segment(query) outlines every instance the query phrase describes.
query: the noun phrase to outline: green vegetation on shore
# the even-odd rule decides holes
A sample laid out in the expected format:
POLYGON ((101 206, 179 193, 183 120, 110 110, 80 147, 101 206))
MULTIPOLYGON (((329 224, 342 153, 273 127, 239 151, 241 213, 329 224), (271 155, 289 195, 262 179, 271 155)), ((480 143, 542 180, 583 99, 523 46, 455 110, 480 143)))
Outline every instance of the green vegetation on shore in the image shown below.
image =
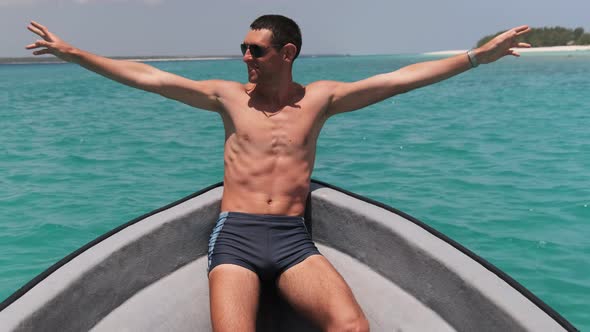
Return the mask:
MULTIPOLYGON (((518 41, 528 43, 535 47, 563 46, 576 45, 590 45, 590 33, 585 33, 583 28, 579 27, 575 29, 570 29, 557 26, 555 27, 532 28, 529 33, 523 36, 519 37, 518 41)), ((478 41, 477 46, 478 47, 484 44, 496 36, 504 32, 504 30, 493 35, 486 36, 478 41)))

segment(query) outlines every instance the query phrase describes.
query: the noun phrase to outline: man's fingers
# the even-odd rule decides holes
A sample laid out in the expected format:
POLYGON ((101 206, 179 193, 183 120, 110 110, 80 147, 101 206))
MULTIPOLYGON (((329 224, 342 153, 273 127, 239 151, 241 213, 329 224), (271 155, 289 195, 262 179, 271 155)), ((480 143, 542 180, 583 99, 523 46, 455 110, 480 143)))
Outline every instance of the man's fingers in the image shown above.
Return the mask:
POLYGON ((25 48, 28 49, 32 49, 42 47, 47 47, 49 46, 49 42, 43 40, 39 40, 35 42, 35 43, 27 45, 25 48))
POLYGON ((526 25, 522 25, 524 26, 520 26, 515 28, 514 29, 516 33, 516 36, 519 36, 527 33, 531 31, 531 28, 526 25))
POLYGON ((520 53, 517 52, 512 49, 510 49, 507 51, 507 55, 511 55, 513 56, 520 57, 520 53))
POLYGON ((34 21, 31 21, 31 25, 32 25, 38 29, 44 32, 47 32, 47 28, 39 23, 34 21))
POLYGON ((509 47, 514 48, 514 47, 518 48, 529 48, 532 46, 528 43, 516 41, 513 41, 511 46, 509 47))
POLYGON ((36 33, 40 36, 46 40, 51 41, 53 41, 55 38, 48 30, 46 27, 34 21, 31 21, 31 28, 37 29, 35 30, 39 32, 35 32, 35 31, 30 29, 30 30, 36 33))
POLYGON ((51 54, 51 51, 48 49, 43 49, 33 52, 34 55, 40 55, 47 54, 51 54))
POLYGON ((45 38, 46 36, 46 34, 37 28, 31 25, 27 26, 28 30, 40 36, 41 37, 45 38))

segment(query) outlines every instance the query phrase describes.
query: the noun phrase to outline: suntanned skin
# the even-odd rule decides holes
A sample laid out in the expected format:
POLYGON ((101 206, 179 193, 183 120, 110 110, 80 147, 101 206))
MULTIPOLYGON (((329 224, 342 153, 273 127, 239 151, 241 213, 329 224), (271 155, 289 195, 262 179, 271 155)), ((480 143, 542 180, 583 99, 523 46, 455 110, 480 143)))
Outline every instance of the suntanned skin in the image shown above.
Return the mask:
MULTIPOLYGON (((247 213, 303 216, 316 154, 316 144, 321 128, 329 117, 341 113, 356 110, 396 95, 449 78, 471 68, 467 55, 463 54, 445 59, 414 64, 389 73, 378 75, 356 82, 318 81, 305 86, 293 82, 291 71, 297 48, 291 43, 279 49, 272 48, 272 32, 268 30, 249 30, 243 42, 269 48, 264 56, 255 59, 248 50, 243 58, 247 68, 249 82, 245 84, 218 80, 195 81, 162 71, 145 64, 105 58, 78 49, 66 43, 38 23, 32 22, 28 29, 43 38, 25 48, 38 50, 34 54, 53 54, 66 61, 73 62, 113 80, 183 102, 194 107, 219 113, 223 120, 225 131, 224 162, 224 187, 221 210, 247 213)), ((368 323, 350 290, 340 275, 323 256, 314 255, 284 272, 277 281, 278 288, 293 306, 310 317, 326 331, 368 330, 368 323)), ((259 287, 259 280, 252 271, 232 264, 220 264, 209 273, 212 324, 215 331, 254 330, 259 287)), ((479 64, 491 63, 506 55, 520 55, 511 48, 531 46, 514 40, 531 30, 526 26, 520 26, 504 33, 474 51, 479 64)))

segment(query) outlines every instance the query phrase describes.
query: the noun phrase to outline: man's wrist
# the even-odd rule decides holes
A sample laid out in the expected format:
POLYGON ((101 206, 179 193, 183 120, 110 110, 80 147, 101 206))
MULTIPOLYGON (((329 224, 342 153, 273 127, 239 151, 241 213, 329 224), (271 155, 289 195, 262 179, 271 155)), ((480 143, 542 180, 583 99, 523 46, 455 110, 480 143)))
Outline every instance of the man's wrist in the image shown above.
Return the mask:
POLYGON ((467 56, 472 69, 475 68, 479 66, 480 63, 479 63, 475 49, 471 49, 467 52, 467 56))
POLYGON ((64 53, 62 53, 63 55, 63 60, 64 60, 68 62, 79 64, 83 61, 84 53, 85 52, 80 49, 76 48, 72 46, 68 46, 68 47, 64 53))

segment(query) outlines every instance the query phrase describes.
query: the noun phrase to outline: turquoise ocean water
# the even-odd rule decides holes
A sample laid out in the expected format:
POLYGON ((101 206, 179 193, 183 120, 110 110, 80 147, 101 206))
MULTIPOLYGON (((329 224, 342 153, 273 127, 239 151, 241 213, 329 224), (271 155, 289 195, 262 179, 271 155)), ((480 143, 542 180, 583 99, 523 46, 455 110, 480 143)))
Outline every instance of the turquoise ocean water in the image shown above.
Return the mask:
MULTIPOLYGON (((590 51, 573 55, 525 55, 519 59, 508 59, 473 70, 441 83, 401 95, 356 112, 339 115, 328 121, 319 139, 316 166, 313 177, 385 203, 426 222, 507 272, 582 330, 590 330, 590 51)), ((131 219, 222 180, 223 127, 220 116, 117 84, 70 64, 0 65, 0 301, 64 256, 111 229, 131 219)), ((433 58, 420 55, 301 58, 295 65, 295 79, 303 84, 322 79, 350 81, 389 71, 411 63, 433 58)), ((246 81, 245 65, 239 60, 206 61, 158 62, 151 65, 195 79, 217 78, 246 81)))

